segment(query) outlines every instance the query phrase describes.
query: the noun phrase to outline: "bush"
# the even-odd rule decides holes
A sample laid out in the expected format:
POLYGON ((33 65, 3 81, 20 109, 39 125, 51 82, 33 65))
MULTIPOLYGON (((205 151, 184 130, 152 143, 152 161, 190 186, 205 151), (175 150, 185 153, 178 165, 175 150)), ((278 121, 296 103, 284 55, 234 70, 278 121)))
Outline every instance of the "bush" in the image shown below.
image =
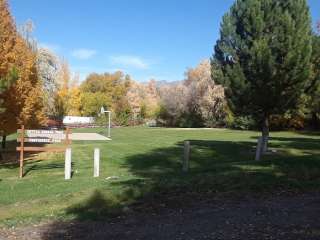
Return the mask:
POLYGON ((117 126, 129 126, 130 121, 131 119, 131 115, 130 111, 124 111, 120 112, 117 112, 115 117, 113 118, 115 119, 113 119, 117 126))
POLYGON ((97 115, 99 116, 95 117, 95 125, 102 126, 107 126, 108 122, 108 116, 104 115, 106 114, 100 114, 102 115, 97 115))
POLYGON ((210 116, 212 117, 209 117, 205 120, 204 125, 205 127, 210 128, 219 128, 229 126, 227 116, 223 117, 225 118, 214 117, 210 116))
POLYGON ((272 115, 270 118, 270 129, 275 130, 284 130, 291 129, 300 130, 304 128, 305 124, 305 120, 302 116, 287 114, 283 114, 285 115, 272 115))
POLYGON ((215 115, 213 115, 209 117, 206 118, 204 125, 207 127, 212 128, 217 127, 215 128, 223 127, 227 127, 231 128, 233 127, 234 117, 233 113, 227 105, 225 103, 223 109, 215 115))
POLYGON ((123 98, 119 100, 114 104, 114 110, 113 119, 112 119, 115 124, 119 126, 127 126, 129 125, 131 120, 132 120, 132 115, 131 108, 129 104, 127 99, 123 98))
POLYGON ((241 130, 251 130, 256 128, 256 123, 254 119, 250 116, 236 116, 238 117, 234 117, 233 122, 229 123, 230 125, 231 123, 231 128, 241 130))
POLYGON ((203 127, 203 121, 200 115, 195 113, 192 114, 188 113, 183 113, 177 120, 177 126, 183 128, 196 128, 203 127))

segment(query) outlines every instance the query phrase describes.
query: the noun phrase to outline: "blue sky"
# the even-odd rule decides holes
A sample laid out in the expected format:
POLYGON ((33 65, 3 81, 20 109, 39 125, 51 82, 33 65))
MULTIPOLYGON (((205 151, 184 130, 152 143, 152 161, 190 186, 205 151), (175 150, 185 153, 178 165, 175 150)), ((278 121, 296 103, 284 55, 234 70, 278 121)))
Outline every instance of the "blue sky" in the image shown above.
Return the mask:
MULTIPOLYGON (((79 73, 82 79, 90 72, 112 72, 116 70, 122 70, 132 76, 135 80, 146 81, 152 78, 171 81, 183 79, 184 73, 188 67, 194 67, 202 60, 211 56, 214 44, 219 34, 219 27, 222 15, 227 11, 232 4, 234 0, 106 0, 8 0, 12 11, 18 25, 31 18, 35 25, 34 35, 40 45, 50 48, 68 60, 73 71, 79 73)), ((313 21, 320 18, 320 0, 308 0, 311 10, 313 21)))

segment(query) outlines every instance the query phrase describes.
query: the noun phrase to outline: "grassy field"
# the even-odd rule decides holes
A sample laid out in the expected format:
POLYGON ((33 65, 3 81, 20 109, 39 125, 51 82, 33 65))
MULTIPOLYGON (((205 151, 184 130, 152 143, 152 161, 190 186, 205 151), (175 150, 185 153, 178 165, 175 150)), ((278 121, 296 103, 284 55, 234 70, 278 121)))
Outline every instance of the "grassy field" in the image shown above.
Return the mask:
MULTIPOLYGON (((112 141, 104 142, 76 142, 72 143, 73 176, 70 181, 64 181, 64 154, 42 154, 27 163, 25 168, 26 174, 23 179, 18 179, 18 164, 0 164, 0 224, 6 226, 35 223, 41 220, 60 219, 64 220, 79 219, 98 219, 128 210, 127 206, 146 196, 157 195, 167 192, 188 191, 211 192, 273 192, 285 190, 309 190, 320 189, 320 135, 313 133, 276 132, 271 135, 270 147, 278 152, 274 154, 264 156, 261 162, 254 162, 254 149, 258 132, 245 131, 194 129, 166 129, 138 127, 134 128, 119 128, 112 131, 112 141), (189 173, 181 173, 181 162, 184 140, 190 140, 192 145, 191 156, 191 168, 189 173), (101 176, 93 179, 93 150, 96 146, 101 149, 101 176)), ((80 129, 76 132, 103 132, 103 129, 80 129)), ((15 144, 13 134, 9 145, 12 149, 15 144)))

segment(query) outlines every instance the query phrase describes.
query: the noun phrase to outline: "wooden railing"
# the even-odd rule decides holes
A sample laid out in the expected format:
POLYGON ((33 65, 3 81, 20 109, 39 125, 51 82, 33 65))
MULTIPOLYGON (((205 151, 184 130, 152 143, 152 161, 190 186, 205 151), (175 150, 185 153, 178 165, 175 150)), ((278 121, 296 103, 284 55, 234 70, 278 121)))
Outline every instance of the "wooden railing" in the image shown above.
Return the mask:
POLYGON ((20 142, 20 146, 15 149, 20 152, 20 156, 19 160, 20 164, 19 173, 19 177, 22 178, 23 176, 24 156, 24 152, 65 152, 67 148, 71 145, 70 133, 70 129, 68 127, 66 131, 52 130, 26 130, 22 124, 21 129, 18 129, 18 135, 17 142, 20 142), (35 146, 25 146, 25 143, 40 143, 44 144, 57 143, 64 143, 64 146, 47 146, 43 147, 35 146))

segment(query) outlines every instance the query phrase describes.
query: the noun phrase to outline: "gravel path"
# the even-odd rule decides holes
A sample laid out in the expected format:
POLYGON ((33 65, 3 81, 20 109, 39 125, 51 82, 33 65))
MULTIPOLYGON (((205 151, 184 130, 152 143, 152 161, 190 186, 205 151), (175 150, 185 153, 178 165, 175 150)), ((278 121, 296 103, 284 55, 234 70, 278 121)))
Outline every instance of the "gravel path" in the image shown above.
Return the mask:
POLYGON ((70 239, 116 239, 159 239, 163 240, 174 239, 188 240, 195 239, 243 239, 247 240, 274 239, 281 240, 286 239, 316 240, 320 239, 320 193, 309 193, 297 196, 275 196, 267 199, 247 198, 232 200, 221 199, 196 201, 183 208, 175 207, 169 207, 163 204, 162 208, 154 211, 145 206, 140 206, 126 216, 98 222, 90 222, 52 223, 18 229, 4 233, 0 234, 0 239, 42 239, 47 240, 70 239))

